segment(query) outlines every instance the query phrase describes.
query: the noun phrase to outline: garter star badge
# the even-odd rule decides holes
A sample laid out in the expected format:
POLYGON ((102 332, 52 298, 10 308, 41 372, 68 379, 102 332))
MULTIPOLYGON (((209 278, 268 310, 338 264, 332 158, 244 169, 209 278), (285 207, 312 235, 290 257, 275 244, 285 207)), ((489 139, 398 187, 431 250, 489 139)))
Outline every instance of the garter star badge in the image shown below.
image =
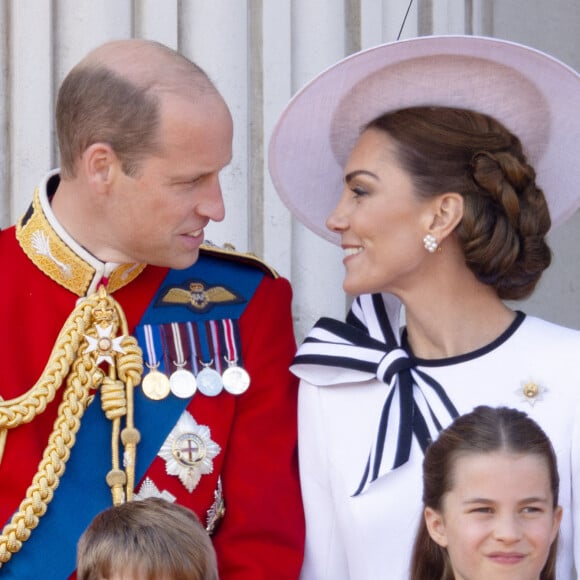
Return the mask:
POLYGON ((213 458, 217 456, 221 450, 220 446, 211 440, 209 427, 197 423, 189 412, 184 411, 177 423, 157 454, 166 461, 166 472, 170 475, 176 475, 190 493, 194 490, 203 475, 213 472, 213 458))
POLYGON ((528 402, 532 406, 534 406, 536 402, 543 400, 543 396, 548 390, 546 387, 532 380, 522 381, 520 388, 516 389, 515 393, 521 397, 520 402, 528 402))

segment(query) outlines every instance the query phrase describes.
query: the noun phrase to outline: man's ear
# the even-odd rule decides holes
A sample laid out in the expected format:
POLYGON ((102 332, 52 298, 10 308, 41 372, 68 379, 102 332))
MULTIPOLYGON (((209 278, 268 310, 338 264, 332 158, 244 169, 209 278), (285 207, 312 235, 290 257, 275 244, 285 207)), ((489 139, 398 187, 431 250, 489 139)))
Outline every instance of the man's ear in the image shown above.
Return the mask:
POLYGON ((445 523, 443 516, 440 512, 429 507, 424 508, 424 517, 427 530, 432 539, 441 547, 446 548, 448 543, 446 532, 445 523))
POLYGON ((435 197, 430 205, 431 221, 428 232, 433 234, 440 243, 450 235, 461 221, 464 214, 464 200, 461 194, 453 192, 446 192, 435 197))
POLYGON ((107 192, 114 178, 116 172, 120 167, 119 161, 110 144, 99 142, 90 145, 84 152, 81 158, 82 168, 88 182, 97 192, 107 192))

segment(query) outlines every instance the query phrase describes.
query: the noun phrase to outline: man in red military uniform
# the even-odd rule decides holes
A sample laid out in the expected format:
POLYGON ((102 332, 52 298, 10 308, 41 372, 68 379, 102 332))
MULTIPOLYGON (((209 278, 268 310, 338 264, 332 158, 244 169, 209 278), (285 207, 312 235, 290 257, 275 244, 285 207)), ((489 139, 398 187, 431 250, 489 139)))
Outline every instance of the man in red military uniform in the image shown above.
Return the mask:
POLYGON ((3 327, 0 397, 0 578, 65 578, 74 572, 76 541, 95 514, 109 505, 156 495, 193 508, 212 534, 222 579, 298 578, 302 557, 304 526, 296 463, 296 384, 287 370, 295 349, 290 310, 291 292, 288 282, 254 257, 201 244, 208 221, 223 219, 224 209, 218 175, 231 160, 232 122, 226 104, 204 72, 176 52, 154 42, 131 40, 109 43, 94 50, 69 73, 59 91, 56 116, 62 169, 48 175, 36 190, 31 207, 16 226, 0 233, 0 259, 3 269, 0 291, 0 317, 3 327))

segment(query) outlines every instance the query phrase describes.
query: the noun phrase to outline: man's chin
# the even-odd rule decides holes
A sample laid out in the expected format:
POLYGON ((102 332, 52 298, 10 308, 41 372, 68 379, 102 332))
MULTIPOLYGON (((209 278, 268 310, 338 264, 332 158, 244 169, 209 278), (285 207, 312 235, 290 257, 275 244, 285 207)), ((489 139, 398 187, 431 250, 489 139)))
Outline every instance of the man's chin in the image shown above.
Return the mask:
POLYGON ((178 259, 171 259, 166 266, 173 269, 180 270, 186 269, 190 267, 198 261, 199 255, 199 249, 193 253, 186 255, 182 256, 178 259))

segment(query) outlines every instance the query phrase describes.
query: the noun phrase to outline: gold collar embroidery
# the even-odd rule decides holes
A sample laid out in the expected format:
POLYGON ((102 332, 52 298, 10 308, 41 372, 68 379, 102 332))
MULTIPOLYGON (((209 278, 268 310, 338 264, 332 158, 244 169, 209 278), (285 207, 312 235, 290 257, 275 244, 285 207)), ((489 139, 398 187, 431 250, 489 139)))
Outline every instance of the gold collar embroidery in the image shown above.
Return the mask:
MULTIPOLYGON (((66 242, 62 239, 67 234, 60 235, 55 228, 61 228, 50 210, 45 186, 35 189, 33 201, 29 209, 16 226, 16 236, 23 250, 34 264, 54 281, 80 297, 95 292, 102 279, 107 279, 107 292, 112 293, 134 280, 144 269, 147 264, 104 264, 89 254, 71 240, 66 242), (41 194, 46 198, 43 205, 41 194)), ((47 177, 47 182, 55 173, 47 177)))

